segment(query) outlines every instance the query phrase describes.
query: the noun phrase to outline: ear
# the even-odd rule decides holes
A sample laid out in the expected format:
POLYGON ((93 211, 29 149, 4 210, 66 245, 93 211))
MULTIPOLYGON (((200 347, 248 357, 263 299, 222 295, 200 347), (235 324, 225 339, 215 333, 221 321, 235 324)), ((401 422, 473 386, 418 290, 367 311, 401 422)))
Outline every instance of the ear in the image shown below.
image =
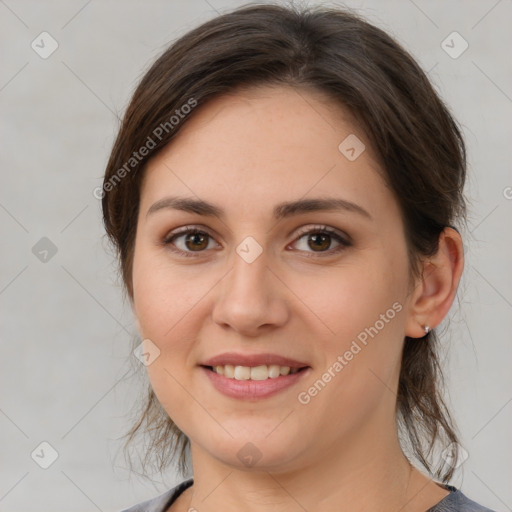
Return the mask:
POLYGON ((435 255, 426 259, 423 264, 422 275, 413 291, 410 301, 409 314, 405 328, 405 335, 413 338, 420 338, 425 336, 424 326, 428 325, 431 329, 440 324, 448 312, 454 300, 464 265, 464 258, 462 238, 454 228, 447 227, 440 233, 438 250, 435 255))

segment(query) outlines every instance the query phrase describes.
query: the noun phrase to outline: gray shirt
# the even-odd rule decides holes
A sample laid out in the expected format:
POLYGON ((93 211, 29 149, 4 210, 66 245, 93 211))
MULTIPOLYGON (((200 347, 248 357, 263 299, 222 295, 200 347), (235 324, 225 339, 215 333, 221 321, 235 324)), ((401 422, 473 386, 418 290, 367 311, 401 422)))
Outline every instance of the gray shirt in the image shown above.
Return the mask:
MULTIPOLYGON (((452 486, 444 485, 445 488, 451 493, 434 506, 425 512, 495 512, 476 503, 468 498, 459 490, 452 486)), ((193 484, 193 477, 182 482, 175 487, 157 497, 140 503, 121 512, 165 512, 178 497, 183 492, 193 484)))

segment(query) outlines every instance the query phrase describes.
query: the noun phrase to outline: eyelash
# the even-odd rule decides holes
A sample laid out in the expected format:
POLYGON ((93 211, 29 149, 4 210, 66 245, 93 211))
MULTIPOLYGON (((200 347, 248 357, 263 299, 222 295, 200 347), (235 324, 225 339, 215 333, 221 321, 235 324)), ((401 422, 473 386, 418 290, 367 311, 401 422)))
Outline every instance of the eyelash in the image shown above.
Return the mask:
MULTIPOLYGON (((352 245, 350 242, 343 238, 334 230, 324 225, 316 225, 312 228, 299 231, 297 238, 293 241, 297 241, 307 235, 314 234, 326 234, 330 236, 340 243, 340 244, 337 248, 319 252, 318 253, 305 251, 308 257, 314 258, 331 256, 337 254, 352 245)), ((206 251, 184 251, 173 246, 173 242, 179 237, 190 234, 201 234, 206 235, 213 239, 213 236, 205 230, 193 227, 186 227, 168 235, 162 242, 164 246, 168 246, 172 251, 187 257, 195 257, 194 252, 201 253, 206 251)))

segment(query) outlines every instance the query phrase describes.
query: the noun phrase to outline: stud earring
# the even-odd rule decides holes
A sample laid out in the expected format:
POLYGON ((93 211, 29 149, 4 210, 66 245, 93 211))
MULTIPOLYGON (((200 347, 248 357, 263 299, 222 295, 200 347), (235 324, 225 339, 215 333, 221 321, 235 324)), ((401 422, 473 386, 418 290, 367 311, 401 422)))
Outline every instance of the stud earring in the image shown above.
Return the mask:
POLYGON ((431 326, 425 325, 424 328, 425 334, 428 334, 431 328, 429 327, 431 326))

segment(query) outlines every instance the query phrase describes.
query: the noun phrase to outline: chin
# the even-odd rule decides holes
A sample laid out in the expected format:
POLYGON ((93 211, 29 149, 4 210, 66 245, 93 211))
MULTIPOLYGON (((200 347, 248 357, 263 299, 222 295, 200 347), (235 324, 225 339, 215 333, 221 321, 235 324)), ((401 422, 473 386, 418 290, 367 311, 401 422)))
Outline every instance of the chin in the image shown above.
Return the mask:
POLYGON ((208 437, 202 445, 204 450, 222 463, 240 470, 249 471, 282 471, 290 469, 299 454, 298 447, 304 446, 299 441, 300 437, 290 436, 289 432, 284 431, 277 433, 277 429, 268 436, 267 434, 272 429, 257 429, 253 423, 252 428, 242 429, 246 432, 230 437, 224 430, 220 440, 214 436, 208 437))

